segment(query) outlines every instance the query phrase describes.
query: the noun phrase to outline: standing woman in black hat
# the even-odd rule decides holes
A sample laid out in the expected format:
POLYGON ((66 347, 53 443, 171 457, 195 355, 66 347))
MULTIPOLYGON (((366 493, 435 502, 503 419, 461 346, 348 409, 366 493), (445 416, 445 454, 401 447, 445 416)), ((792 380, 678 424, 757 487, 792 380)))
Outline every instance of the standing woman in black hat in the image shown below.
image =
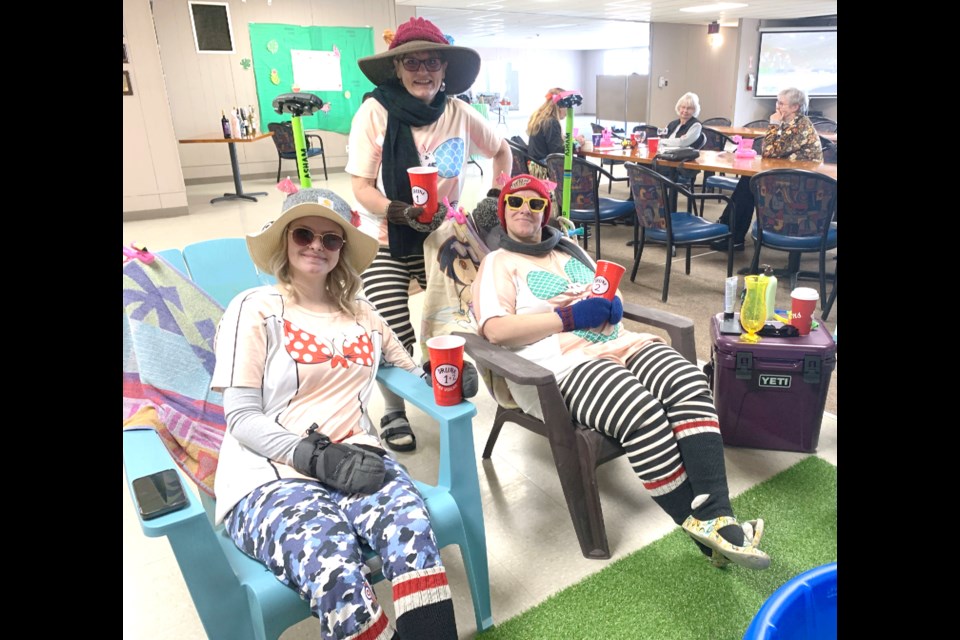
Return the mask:
MULTIPOLYGON (((441 205, 432 222, 423 223, 417 220, 423 209, 413 206, 407 168, 432 165, 438 168, 438 200, 442 203, 445 197, 456 208, 462 191, 464 173, 471 149, 493 160, 491 183, 503 172, 509 174, 512 161, 509 146, 481 114, 455 96, 470 89, 480 70, 480 57, 475 50, 451 45, 436 26, 423 18, 412 19, 399 27, 386 52, 358 60, 361 71, 377 86, 369 100, 364 101, 352 120, 346 172, 352 175, 353 194, 362 210, 379 218, 380 251, 370 267, 362 275, 365 293, 410 352, 416 339, 410 320, 408 301, 410 281, 414 278, 424 290, 427 286, 423 254, 423 240, 442 223, 447 210, 441 205)), ((395 451, 415 450, 416 439, 407 419, 403 400, 381 386, 385 401, 385 414, 381 421, 381 438, 395 451)))

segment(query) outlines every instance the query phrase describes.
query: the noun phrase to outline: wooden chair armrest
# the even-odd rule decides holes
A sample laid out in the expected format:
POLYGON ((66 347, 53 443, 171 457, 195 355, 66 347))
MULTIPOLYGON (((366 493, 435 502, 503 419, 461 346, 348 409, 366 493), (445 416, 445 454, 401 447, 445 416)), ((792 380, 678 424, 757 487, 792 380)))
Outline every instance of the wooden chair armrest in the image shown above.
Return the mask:
POLYGON ((556 385, 556 379, 553 373, 547 369, 503 347, 495 345, 475 334, 454 331, 454 335, 463 337, 466 341, 465 350, 477 363, 503 378, 521 384, 539 386, 545 384, 556 385))
POLYGON ((671 346, 679 352, 682 356, 696 366, 697 362, 694 321, 689 318, 665 311, 643 306, 628 302, 623 302, 624 312, 624 318, 632 320, 665 330, 670 338, 671 346))

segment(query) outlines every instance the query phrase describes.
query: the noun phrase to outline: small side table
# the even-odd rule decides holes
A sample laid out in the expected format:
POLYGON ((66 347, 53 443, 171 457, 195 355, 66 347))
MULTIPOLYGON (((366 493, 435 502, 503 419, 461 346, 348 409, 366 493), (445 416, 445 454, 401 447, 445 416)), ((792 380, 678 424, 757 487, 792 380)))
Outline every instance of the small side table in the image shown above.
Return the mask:
POLYGON ((225 138, 221 135, 212 134, 182 139, 178 141, 183 144, 196 143, 227 143, 228 145, 235 188, 235 193, 226 193, 221 197, 214 198, 209 202, 214 203, 225 200, 244 199, 257 202, 256 196, 267 196, 268 192, 244 193, 242 187, 236 148, 236 143, 249 143, 274 136, 272 131, 258 133, 254 135, 241 138, 225 138))

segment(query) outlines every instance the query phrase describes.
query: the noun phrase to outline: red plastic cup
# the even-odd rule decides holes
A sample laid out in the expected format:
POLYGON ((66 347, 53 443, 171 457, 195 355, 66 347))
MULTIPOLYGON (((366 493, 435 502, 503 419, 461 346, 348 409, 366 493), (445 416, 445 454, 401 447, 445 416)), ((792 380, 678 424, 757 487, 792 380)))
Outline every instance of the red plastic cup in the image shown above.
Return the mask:
POLYGON ((431 368, 432 386, 436 404, 440 406, 450 406, 458 404, 462 399, 462 386, 463 356, 465 340, 460 336, 444 335, 430 338, 427 343, 431 368))
POLYGON ((423 207, 425 212, 417 219, 421 222, 426 223, 431 222, 439 207, 437 191, 438 171, 437 167, 412 167, 407 170, 411 186, 412 197, 414 206, 423 207))
POLYGON ((657 154, 659 143, 659 137, 648 137, 647 139, 648 155, 652 156, 657 154))
POLYGON ((603 297, 612 301, 616 294, 621 279, 625 271, 625 267, 615 263, 603 260, 598 260, 594 281, 591 287, 591 293, 590 297, 603 297))
POLYGON ((791 293, 791 324, 797 328, 801 336, 808 335, 811 330, 812 322, 819 296, 818 292, 815 289, 807 287, 797 287, 791 293))

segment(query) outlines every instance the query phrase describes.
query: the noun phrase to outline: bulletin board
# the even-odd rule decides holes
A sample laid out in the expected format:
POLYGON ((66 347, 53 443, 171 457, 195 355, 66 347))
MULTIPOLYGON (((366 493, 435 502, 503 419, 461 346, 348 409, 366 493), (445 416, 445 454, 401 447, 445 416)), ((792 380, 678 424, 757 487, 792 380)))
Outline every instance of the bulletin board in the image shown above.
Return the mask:
POLYGON ((278 24, 250 23, 249 27, 261 129, 266 130, 269 123, 290 121, 290 114, 277 114, 271 104, 278 95, 293 92, 296 86, 302 92, 315 94, 330 105, 330 111, 302 117, 301 121, 305 129, 327 130, 347 134, 354 114, 361 104, 363 95, 375 87, 359 70, 357 59, 374 54, 372 27, 309 27, 278 24))

